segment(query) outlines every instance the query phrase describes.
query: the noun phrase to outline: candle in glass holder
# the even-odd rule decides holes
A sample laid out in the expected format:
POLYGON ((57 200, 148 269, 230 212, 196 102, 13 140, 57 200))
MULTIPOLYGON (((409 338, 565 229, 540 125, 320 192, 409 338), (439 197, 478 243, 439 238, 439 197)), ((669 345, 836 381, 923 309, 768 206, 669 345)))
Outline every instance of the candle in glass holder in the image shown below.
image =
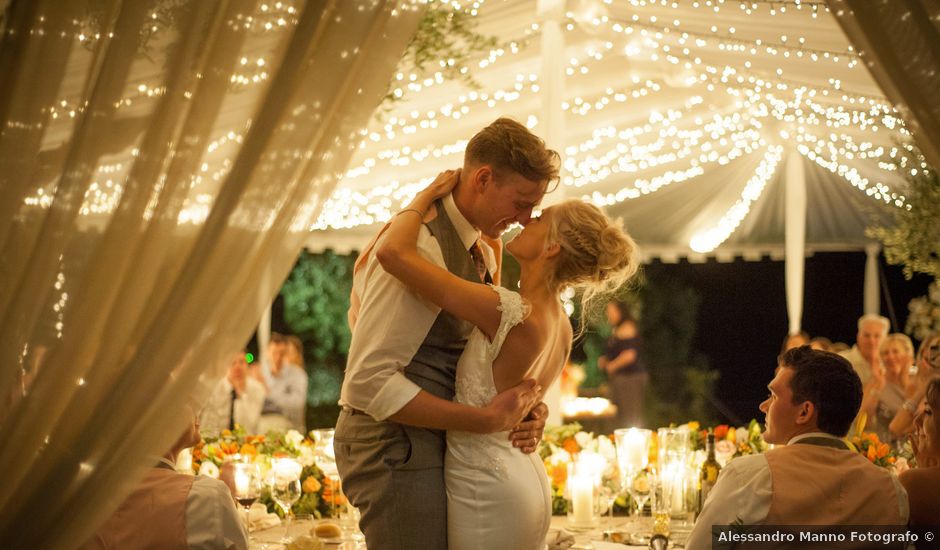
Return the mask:
POLYGON ((244 495, 249 492, 251 477, 250 473, 243 468, 241 464, 237 464, 234 469, 234 481, 237 494, 244 495))
POLYGON ((594 481, 591 475, 584 473, 580 473, 569 479, 569 489, 571 493, 574 522, 581 525, 590 525, 593 521, 594 487, 594 481))
POLYGON ((652 432, 649 430, 633 428, 615 430, 615 436, 618 461, 618 465, 622 474, 625 475, 629 472, 635 472, 644 468, 648 463, 649 449, 652 432))

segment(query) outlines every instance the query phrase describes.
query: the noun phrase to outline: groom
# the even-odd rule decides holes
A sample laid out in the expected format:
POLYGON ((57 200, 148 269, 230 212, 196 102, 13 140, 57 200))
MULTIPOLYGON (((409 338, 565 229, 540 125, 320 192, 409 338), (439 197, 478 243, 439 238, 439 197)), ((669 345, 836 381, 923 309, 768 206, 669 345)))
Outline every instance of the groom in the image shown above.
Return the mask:
MULTIPOLYGON (((531 379, 498 395, 488 407, 481 409, 453 403, 456 365, 473 326, 423 300, 382 269, 371 250, 382 237, 381 231, 356 262, 349 316, 352 338, 340 402, 343 408, 336 426, 334 450, 347 497, 361 512, 360 525, 370 550, 447 549, 446 495, 443 478, 446 429, 488 433, 513 429, 510 437, 521 452, 533 452, 541 436, 547 409, 541 402, 533 409, 538 389, 531 379), (518 424, 529 411, 529 420, 518 424)), ((558 177, 559 155, 515 120, 500 118, 475 135, 467 145, 460 180, 452 194, 437 202, 426 217, 418 239, 418 249, 425 257, 468 281, 499 283, 500 234, 513 223, 527 224, 533 210, 540 202, 550 181, 558 177)))

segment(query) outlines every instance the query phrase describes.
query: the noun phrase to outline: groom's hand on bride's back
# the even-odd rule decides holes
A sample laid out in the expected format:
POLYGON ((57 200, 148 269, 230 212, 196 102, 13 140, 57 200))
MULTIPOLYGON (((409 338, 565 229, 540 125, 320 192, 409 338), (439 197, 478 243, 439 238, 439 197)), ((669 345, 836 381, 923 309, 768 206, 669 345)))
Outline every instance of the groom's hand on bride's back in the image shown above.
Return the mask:
POLYGON ((540 402, 535 405, 522 422, 513 428, 510 433, 509 438, 514 446, 518 448, 524 453, 528 454, 536 451, 538 447, 539 442, 542 438, 548 414, 548 407, 544 402, 540 402))
POLYGON ((498 394, 486 408, 489 421, 488 432, 494 432, 511 430, 517 426, 523 421, 539 400, 541 393, 541 388, 534 379, 527 379, 517 385, 498 394))

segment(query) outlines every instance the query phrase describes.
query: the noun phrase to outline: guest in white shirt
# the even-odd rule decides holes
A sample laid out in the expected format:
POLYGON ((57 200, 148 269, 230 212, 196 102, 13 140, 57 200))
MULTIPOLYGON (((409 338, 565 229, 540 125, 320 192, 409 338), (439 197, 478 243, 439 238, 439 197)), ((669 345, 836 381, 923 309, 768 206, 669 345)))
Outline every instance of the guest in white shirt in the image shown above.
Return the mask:
POLYGON ((271 344, 274 348, 271 353, 271 361, 262 366, 267 393, 262 412, 262 431, 271 428, 292 428, 305 433, 305 414, 308 385, 308 376, 304 367, 302 343, 296 336, 286 336, 272 332, 271 344), (280 420, 283 425, 277 425, 280 420))
POLYGON ((156 464, 111 517, 82 548, 87 549, 123 549, 188 548, 192 550, 242 550, 248 548, 247 536, 229 488, 223 481, 203 476, 194 476, 175 471, 175 458, 181 450, 196 445, 200 440, 198 419, 193 412, 191 424, 167 453, 156 464))
POLYGON ((866 314, 858 319, 858 331, 855 345, 850 349, 839 353, 850 362, 862 381, 863 385, 868 383, 872 376, 873 370, 882 368, 879 352, 882 340, 886 337, 890 328, 890 323, 888 319, 876 314, 866 314))
POLYGON ((265 390, 262 384, 248 375, 248 367, 243 350, 232 355, 227 374, 217 383, 200 415, 200 423, 203 430, 209 433, 218 433, 225 429, 234 429, 236 424, 240 426, 249 434, 256 433, 258 423, 265 397, 265 390))
POLYGON ((849 449, 843 439, 858 411, 862 400, 862 384, 845 358, 802 345, 781 355, 776 375, 768 386, 770 395, 759 407, 766 414, 764 440, 779 447, 763 453, 735 458, 721 471, 716 485, 711 491, 695 524, 686 548, 696 550, 712 547, 712 527, 718 525, 906 525, 909 516, 907 494, 894 475, 870 462, 858 452, 849 449))

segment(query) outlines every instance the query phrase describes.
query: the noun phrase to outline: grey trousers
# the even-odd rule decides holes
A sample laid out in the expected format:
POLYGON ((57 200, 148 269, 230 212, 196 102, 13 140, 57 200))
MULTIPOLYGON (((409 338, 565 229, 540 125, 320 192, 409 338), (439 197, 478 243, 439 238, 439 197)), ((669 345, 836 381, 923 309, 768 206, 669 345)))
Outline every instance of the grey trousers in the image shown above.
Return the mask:
POLYGON ((339 473, 343 481, 343 489, 351 504, 357 507, 361 513, 360 527, 366 538, 368 550, 447 550, 447 538, 446 495, 443 474, 443 432, 406 427, 392 422, 377 422, 366 414, 344 410, 340 414, 335 431, 334 448, 339 473), (420 443, 423 449, 413 449, 413 441, 417 442, 430 439, 430 447, 420 443), (438 437, 441 445, 435 444, 438 437))

